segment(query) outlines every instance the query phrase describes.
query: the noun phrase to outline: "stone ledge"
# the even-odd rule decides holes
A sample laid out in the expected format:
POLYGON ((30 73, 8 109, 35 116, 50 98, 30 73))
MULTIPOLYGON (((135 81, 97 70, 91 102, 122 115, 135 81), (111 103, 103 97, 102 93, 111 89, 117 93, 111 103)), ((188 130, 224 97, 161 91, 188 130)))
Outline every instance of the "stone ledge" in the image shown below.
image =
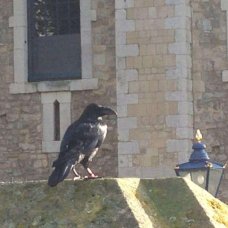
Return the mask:
POLYGON ((10 84, 10 93, 13 94, 33 93, 40 92, 51 92, 68 91, 72 91, 89 90, 98 89, 98 79, 94 78, 92 79, 87 79, 71 80, 53 81, 41 82, 21 83, 14 83, 10 84))
POLYGON ((91 227, 95 228, 102 227, 171 227, 228 227, 228 221, 227 215, 228 211, 228 206, 212 196, 206 191, 189 181, 179 178, 153 179, 123 178, 115 179, 101 179, 86 181, 65 181, 53 188, 49 187, 45 181, 18 183, 0 183, 0 202, 4 202, 0 207, 0 227, 91 227))

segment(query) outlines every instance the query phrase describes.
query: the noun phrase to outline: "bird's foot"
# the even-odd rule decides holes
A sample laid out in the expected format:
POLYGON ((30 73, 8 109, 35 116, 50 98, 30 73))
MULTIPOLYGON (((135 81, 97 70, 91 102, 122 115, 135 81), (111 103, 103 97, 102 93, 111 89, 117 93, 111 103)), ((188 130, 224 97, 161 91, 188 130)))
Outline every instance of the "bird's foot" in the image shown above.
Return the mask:
POLYGON ((84 179, 89 180, 87 179, 92 179, 103 178, 97 175, 93 174, 91 175, 85 176, 84 179))
POLYGON ((82 179, 82 177, 80 176, 75 176, 73 179, 74 181, 82 179))

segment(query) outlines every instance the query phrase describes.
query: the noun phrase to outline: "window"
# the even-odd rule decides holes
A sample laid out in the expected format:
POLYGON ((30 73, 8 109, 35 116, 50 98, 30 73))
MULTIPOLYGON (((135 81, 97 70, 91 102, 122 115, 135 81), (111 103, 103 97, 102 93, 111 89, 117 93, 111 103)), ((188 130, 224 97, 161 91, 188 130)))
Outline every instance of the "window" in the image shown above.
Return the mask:
POLYGON ((81 77, 81 50, 80 27, 80 11, 79 0, 27 0, 28 12, 28 58, 28 81, 35 81, 60 80, 71 79, 76 79, 81 77))
MULTIPOLYGON (((13 27, 14 51, 14 76, 13 81, 9 86, 9 90, 11 94, 23 94, 25 93, 71 91, 88 90, 93 90, 98 88, 98 78, 93 77, 92 58, 92 34, 91 21, 96 21, 96 10, 91 10, 91 0, 68 0, 58 0, 59 3, 67 5, 71 3, 78 7, 80 6, 80 16, 79 13, 79 9, 72 14, 72 7, 69 12, 64 13, 64 20, 67 18, 68 31, 72 34, 57 34, 57 31, 62 31, 66 28, 57 30, 57 25, 53 28, 54 24, 59 23, 60 17, 58 17, 58 22, 56 22, 57 18, 54 21, 54 15, 51 23, 50 29, 44 26, 43 32, 46 28, 45 36, 41 33, 44 36, 37 36, 35 25, 31 26, 34 22, 33 15, 31 11, 31 7, 36 8, 35 0, 13 0, 13 14, 9 19, 9 27, 13 27), (39 40, 44 43, 49 39, 57 40, 58 36, 60 40, 72 36, 71 38, 75 41, 73 37, 78 35, 76 31, 80 32, 80 43, 74 42, 75 48, 70 48, 70 52, 63 51, 69 43, 64 41, 64 46, 59 45, 56 47, 60 49, 57 55, 51 55, 55 58, 61 58, 64 60, 59 66, 55 60, 54 64, 58 67, 61 67, 63 63, 71 64, 63 59, 63 54, 68 55, 70 54, 79 56, 75 61, 71 55, 70 60, 74 61, 74 68, 76 73, 70 75, 66 73, 68 69, 62 69, 62 76, 60 70, 54 70, 57 72, 48 72, 45 76, 45 71, 38 64, 37 57, 41 62, 47 53, 40 52, 40 48, 38 48, 39 52, 35 51, 36 47, 32 42, 39 44, 39 40), (81 27, 73 26, 73 25, 77 17, 78 18, 77 23, 81 27), (37 74, 37 68, 43 70, 37 74), (33 28, 33 34, 29 33, 31 28, 33 28), (52 32, 55 28, 56 33, 52 32), (79 51, 76 50, 76 44, 79 51), (77 80, 69 80, 71 79, 79 79, 77 80), (73 28, 77 29, 74 32, 73 28)), ((58 5, 56 1, 52 0, 53 4, 52 5, 55 10, 58 5)), ((47 17, 52 13, 46 11, 47 17)), ((43 21, 45 21, 42 15, 40 16, 43 21)), ((35 18, 38 24, 42 24, 35 18)), ((58 69, 53 67, 51 70, 58 69)), ((42 2, 47 2, 43 0, 42 2)), ((52 50, 53 52, 57 50, 52 50)))
POLYGON ((13 14, 9 19, 9 27, 13 28, 14 60, 14 77, 12 82, 9 86, 9 90, 11 94, 16 94, 41 93, 41 102, 43 107, 42 116, 43 137, 42 138, 42 152, 59 152, 60 141, 67 127, 71 121, 71 91, 94 90, 98 88, 98 78, 93 77, 92 66, 92 34, 91 21, 96 21, 96 10, 91 10, 91 0, 13 0, 13 14), (51 63, 51 58, 55 58, 51 63))
POLYGON ((43 125, 42 151, 45 152, 58 152, 60 147, 60 141, 62 138, 68 126, 70 125, 71 121, 71 92, 54 92, 52 93, 48 92, 46 93, 41 93, 41 101, 43 109, 43 115, 42 119, 43 123, 43 125))

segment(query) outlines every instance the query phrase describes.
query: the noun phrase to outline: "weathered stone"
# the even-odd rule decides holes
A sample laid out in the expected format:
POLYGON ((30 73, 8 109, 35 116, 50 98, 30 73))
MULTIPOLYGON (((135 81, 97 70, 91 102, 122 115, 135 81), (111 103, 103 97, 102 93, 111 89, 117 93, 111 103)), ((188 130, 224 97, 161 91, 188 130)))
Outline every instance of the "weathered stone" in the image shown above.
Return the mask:
MULTIPOLYGON (((212 159, 225 163, 227 158, 227 140, 228 131, 226 127, 228 113, 227 72, 228 67, 227 56, 227 23, 228 5, 226 0, 124 0, 98 0, 94 1, 86 0, 81 1, 82 7, 86 7, 86 20, 81 20, 82 26, 81 31, 84 35, 82 41, 83 62, 92 63, 83 67, 86 78, 82 80, 24 83, 27 75, 25 49, 26 31, 25 0, 8 0, 0 5, 0 44, 0 179, 6 180, 12 177, 19 179, 37 179, 47 177, 50 171, 51 164, 58 154, 44 151, 45 143, 42 151, 42 139, 44 130, 41 96, 44 92, 51 92, 68 91, 72 97, 67 113, 71 115, 72 121, 78 118, 82 110, 88 103, 95 102, 111 106, 118 110, 118 120, 108 120, 110 126, 107 138, 104 146, 98 154, 92 166, 104 175, 117 176, 128 176, 155 177, 174 175, 173 168, 178 162, 188 160, 193 132, 193 127, 202 129, 205 143, 212 159), (118 152, 122 162, 118 167, 118 152), (141 159, 138 153, 142 153, 146 160, 141 159), (91 25, 92 36, 87 35, 91 25), (89 52, 87 43, 91 42, 91 47, 89 52), (155 157, 153 162, 149 157, 155 157), (130 142, 137 142, 133 146, 130 142), (15 72, 19 77, 14 77, 15 72), (89 24, 90 18, 93 22, 89 24)), ((227 171, 225 171, 221 193, 224 199, 227 195, 227 171)), ((53 142, 57 151, 61 142, 53 142)), ((40 218, 36 217, 33 222, 38 224, 40 218)))
POLYGON ((47 186, 46 182, 9 183, 0 185, 1 192, 0 199, 5 201, 4 207, 0 209, 0 223, 3 227, 28 226, 45 226, 49 227, 60 226, 99 227, 109 227, 113 223, 117 227, 183 227, 191 225, 197 227, 225 227, 228 223, 226 215, 228 212, 228 206, 213 197, 204 190, 186 180, 178 178, 154 179, 146 179, 128 178, 126 179, 105 179, 90 181, 77 181, 74 183, 67 181, 60 184, 57 188, 53 189, 47 186), (179 194, 175 194, 178 190, 179 194), (45 209, 50 208, 50 210, 45 209))

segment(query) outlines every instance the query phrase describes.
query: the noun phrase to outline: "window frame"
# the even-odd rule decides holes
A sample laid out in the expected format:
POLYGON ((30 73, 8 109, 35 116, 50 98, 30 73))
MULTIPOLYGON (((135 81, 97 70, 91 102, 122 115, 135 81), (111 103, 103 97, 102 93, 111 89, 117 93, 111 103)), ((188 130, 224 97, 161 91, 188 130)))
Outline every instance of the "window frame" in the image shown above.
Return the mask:
POLYGON ((81 79, 67 80, 46 81, 36 82, 28 82, 28 47, 27 34, 28 30, 27 11, 27 0, 13 0, 13 11, 14 15, 9 18, 9 27, 13 28, 14 36, 14 82, 10 84, 9 90, 11 94, 31 93, 42 92, 69 91, 87 90, 98 89, 98 79, 93 77, 92 66, 92 45, 91 22, 94 17, 94 12, 91 8, 91 0, 80 0, 80 8, 81 16, 80 14, 81 28, 81 79))

